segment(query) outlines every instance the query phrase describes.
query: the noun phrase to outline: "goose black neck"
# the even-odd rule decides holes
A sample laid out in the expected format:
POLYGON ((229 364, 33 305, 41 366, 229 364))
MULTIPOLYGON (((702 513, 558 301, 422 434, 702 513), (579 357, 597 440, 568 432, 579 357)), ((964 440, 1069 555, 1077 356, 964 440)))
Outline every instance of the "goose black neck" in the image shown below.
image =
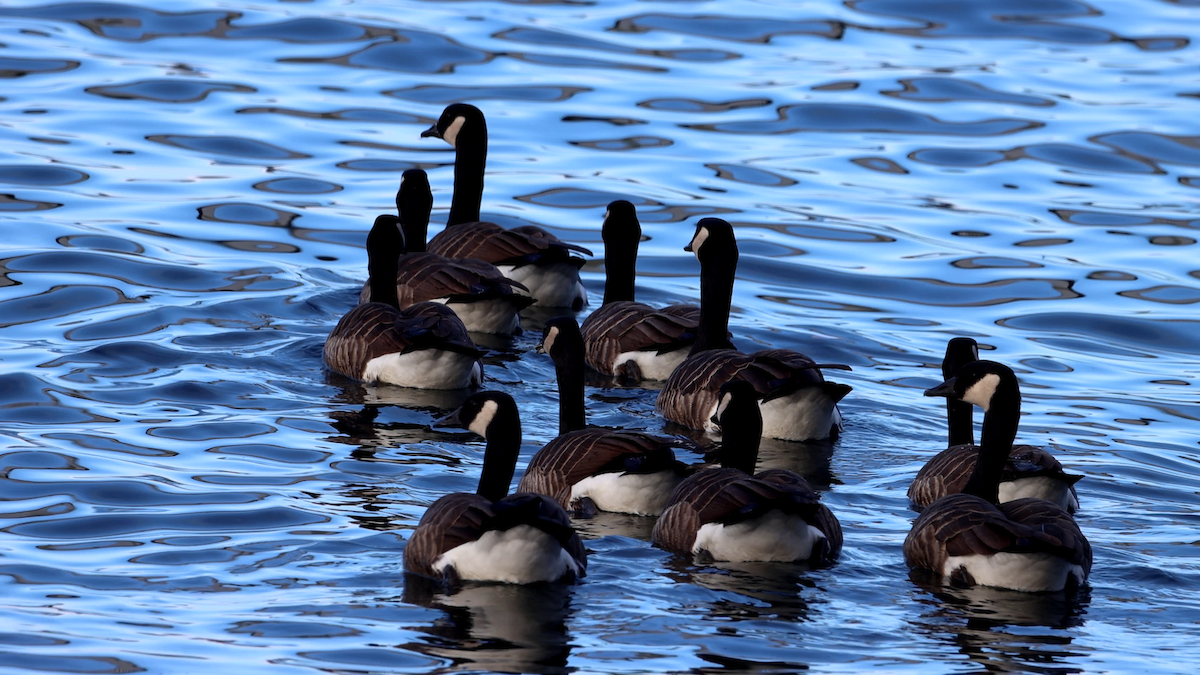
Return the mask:
POLYGON ((456 140, 456 155, 454 173, 454 187, 451 208, 447 222, 447 227, 462 223, 479 221, 484 181, 488 139, 485 121, 481 116, 477 121, 473 120, 471 124, 463 127, 456 140))
POLYGON ((583 340, 577 324, 572 321, 574 328, 573 332, 569 326, 561 329, 551 350, 551 356, 554 362, 559 392, 559 435, 586 427, 585 398, 585 365, 583 340))
POLYGON ((731 401, 721 419, 722 444, 720 454, 720 463, 723 467, 737 469, 751 475, 755 472, 760 447, 762 432, 762 419, 757 400, 751 398, 746 401, 731 401))
POLYGON ((387 304, 399 310, 399 300, 396 282, 399 256, 403 253, 403 237, 397 226, 396 217, 378 216, 367 239, 369 283, 372 301, 387 304))
MULTIPOLYGON (((948 447, 974 443, 973 420, 973 405, 948 396, 947 404, 948 447)), ((948 380, 955 376, 959 369, 978 358, 976 341, 969 338, 954 338, 949 341, 942 365, 943 380, 948 380)))
POLYGON ((605 223, 604 231, 605 251, 605 286, 603 302, 604 305, 620 301, 635 301, 636 262, 641 230, 635 219, 632 232, 610 233, 610 223, 605 223))
POLYGON ((432 206, 432 198, 428 191, 428 184, 425 182, 426 190, 425 194, 407 194, 406 186, 402 185, 401 190, 397 193, 396 204, 406 244, 406 252, 415 253, 426 251, 428 225, 432 206))
POLYGON ((969 445, 974 443, 973 422, 973 412, 971 404, 947 398, 948 447, 959 445, 969 445))
POLYGON ((984 415, 979 456, 974 470, 962 492, 977 496, 994 504, 998 502, 998 490, 1004 467, 1008 460, 1017 432, 1020 413, 1020 393, 1015 377, 1002 379, 993 395, 988 409, 984 415))
POLYGON ((507 495, 518 458, 521 442, 521 430, 519 416, 514 406, 510 411, 501 407, 488 427, 485 454, 477 494, 493 501, 498 501, 507 495))
MULTIPOLYGON (((697 339, 689 353, 691 355, 714 349, 736 349, 728 337, 728 326, 738 254, 735 244, 729 249, 714 252, 702 251, 700 324, 697 339)), ((717 242, 710 242, 705 245, 712 248, 717 242)))

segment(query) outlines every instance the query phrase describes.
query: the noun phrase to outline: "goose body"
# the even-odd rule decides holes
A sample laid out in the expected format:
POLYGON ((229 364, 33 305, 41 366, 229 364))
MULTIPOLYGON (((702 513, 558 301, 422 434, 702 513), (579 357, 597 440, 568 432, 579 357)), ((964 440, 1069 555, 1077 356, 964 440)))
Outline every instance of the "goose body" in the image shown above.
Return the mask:
POLYGON ((699 328, 700 308, 695 305, 675 305, 659 310, 635 300, 636 260, 641 231, 634 206, 626 200, 616 200, 608 205, 602 230, 605 246, 605 266, 606 280, 603 304, 586 318, 581 326, 585 345, 586 364, 598 372, 630 382, 644 380, 665 380, 685 360, 699 328))
POLYGON ((674 457, 674 448, 691 446, 684 441, 640 432, 585 426, 583 363, 584 346, 580 328, 573 317, 557 317, 547 322, 538 350, 550 354, 555 363, 560 399, 560 434, 533 456, 517 490, 547 494, 564 507, 585 514, 596 510, 652 516, 660 513, 672 491, 685 475, 686 467, 674 457))
POLYGON ((1058 591, 1070 585, 1086 583, 1093 560, 1090 545, 1069 513, 1057 504, 1037 498, 1021 498, 998 504, 1002 471, 1009 458, 1019 419, 1020 397, 1016 376, 1006 366, 988 361, 976 361, 962 367, 955 376, 925 394, 948 397, 981 406, 985 412, 980 451, 971 475, 960 493, 949 494, 934 501, 919 515, 903 545, 907 565, 933 574, 944 582, 966 585, 979 584, 1031 592, 1058 591))
POLYGON ((519 415, 512 397, 498 392, 480 392, 467 399, 459 410, 435 425, 464 427, 487 438, 483 469, 476 494, 456 493, 441 497, 429 507, 404 549, 404 568, 408 572, 453 583, 462 580, 521 584, 575 580, 586 574, 586 552, 565 511, 553 500, 539 494, 521 493, 507 495, 520 447, 521 436, 519 415))
MULTIPOLYGON (((949 447, 933 457, 921 468, 908 491, 908 496, 917 507, 924 507, 947 494, 961 492, 971 475, 978 460, 980 447, 973 443, 972 414, 970 403, 947 399, 947 415, 950 438, 949 447)), ((1074 485, 1083 476, 1067 474, 1058 460, 1048 451, 1028 445, 1014 445, 1002 473, 998 494, 1000 503, 1028 497, 1050 501, 1073 513, 1080 505, 1074 485)), ((944 378, 949 379, 963 366, 978 359, 978 346, 971 338, 953 338, 948 343, 942 369, 944 378)))
POLYGON ((761 437, 762 419, 756 399, 758 395, 751 383, 734 380, 720 391, 719 417, 724 439, 719 455, 722 467, 698 471, 677 486, 652 532, 652 543, 668 550, 696 555, 706 555, 715 560, 736 562, 763 561, 828 563, 837 558, 842 546, 842 533, 838 521, 804 479, 793 472, 776 469, 753 474, 761 437))
POLYGON ((587 305, 587 295, 578 274, 585 260, 570 254, 576 252, 592 255, 586 248, 564 242, 542 228, 531 225, 508 229, 491 222, 480 221, 480 215, 487 148, 486 122, 482 112, 470 104, 454 103, 445 109, 436 124, 422 133, 422 137, 436 137, 444 140, 456 150, 454 192, 446 228, 427 243, 429 252, 460 259, 471 258, 494 264, 505 276, 525 286, 540 306, 581 308, 587 305))
POLYGON ((694 429, 716 431, 714 417, 718 402, 718 391, 723 384, 734 379, 750 382, 759 394, 764 436, 789 440, 817 440, 835 437, 841 430, 841 416, 835 405, 851 390, 850 386, 825 381, 821 368, 849 369, 845 365, 816 363, 804 354, 787 349, 768 349, 747 354, 736 350, 728 338, 728 320, 738 253, 732 227, 725 220, 707 217, 699 222, 691 244, 685 250, 694 251, 701 264, 701 317, 698 335, 687 357, 668 378, 656 401, 656 408, 667 419, 694 429))
POLYGON ((429 389, 455 389, 477 385, 482 382, 481 352, 474 345, 461 321, 450 309, 438 303, 420 302, 400 310, 395 286, 396 262, 403 247, 402 233, 390 223, 377 220, 368 238, 369 267, 376 301, 358 305, 344 315, 327 338, 323 350, 324 361, 331 370, 358 380, 429 389))
MULTIPOLYGON (((417 302, 430 301, 446 304, 462 320, 468 331, 497 334, 515 334, 520 332, 520 311, 534 302, 525 286, 508 278, 494 265, 480 260, 451 258, 426 251, 426 237, 432 199, 427 176, 422 169, 404 171, 396 198, 399 217, 379 216, 403 229, 407 252, 400 257, 397 268, 396 283, 399 306, 403 308, 417 302)), ((364 284, 359 302, 369 302, 371 298, 370 284, 364 284)))

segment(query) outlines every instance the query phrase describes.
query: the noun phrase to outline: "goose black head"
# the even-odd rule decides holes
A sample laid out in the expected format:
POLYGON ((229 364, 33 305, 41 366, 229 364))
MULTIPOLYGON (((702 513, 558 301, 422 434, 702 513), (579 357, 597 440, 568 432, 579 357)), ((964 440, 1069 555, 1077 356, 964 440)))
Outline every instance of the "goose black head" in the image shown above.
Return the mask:
POLYGON ((394 252, 397 257, 404 252, 405 241, 402 231, 399 226, 399 217, 388 214, 377 216, 368 235, 366 245, 369 253, 377 253, 384 255, 394 252))
POLYGON ((641 229, 634 206, 631 202, 624 200, 615 200, 607 206, 602 228, 602 237, 607 246, 631 247, 635 249, 641 240, 641 229))
POLYGON ((691 241, 683 250, 693 252, 702 264, 723 255, 732 255, 736 261, 738 251, 732 225, 723 219, 710 217, 701 219, 697 224, 695 232, 691 241))
POLYGON ((762 432, 762 418, 759 403, 759 394, 752 384, 743 380, 731 380, 721 387, 718 394, 718 401, 713 419, 721 429, 722 439, 720 450, 710 454, 710 459, 718 461, 723 467, 739 469, 748 474, 754 474, 762 432))
POLYGON ((486 123, 482 112, 475 106, 463 103, 453 103, 446 107, 442 113, 437 123, 421 133, 421 137, 435 137, 443 140, 453 147, 457 148, 457 142, 461 134, 465 131, 469 133, 486 132, 486 123))
POLYGON ((542 339, 536 347, 537 353, 549 354, 557 363, 569 353, 583 353, 584 347, 583 338, 578 323, 573 316, 560 316, 548 320, 544 327, 542 339))
POLYGON ((964 366, 979 359, 979 351, 977 342, 973 338, 961 337, 955 337, 948 341, 942 365, 943 378, 948 379, 953 376, 964 366))
POLYGON ((505 393, 494 391, 484 391, 473 394, 456 410, 447 416, 435 421, 432 426, 437 427, 464 428, 488 439, 495 435, 494 431, 503 426, 508 426, 515 422, 519 431, 519 415, 517 407, 511 396, 505 393))
POLYGON ((939 396, 959 400, 979 406, 986 412, 991 408, 993 401, 1000 392, 1016 394, 1019 401, 1019 391, 1017 387, 1017 378, 1011 369, 997 362, 976 360, 960 368, 956 374, 939 385, 925 391, 925 396, 939 396))
POLYGON ((760 395, 752 384, 744 380, 731 380, 721 387, 718 393, 718 400, 716 410, 711 420, 723 429, 728 421, 735 419, 743 419, 747 417, 761 416, 758 402, 760 395))
POLYGON ((403 219, 406 209, 412 209, 414 213, 431 210, 433 201, 430 185, 427 173, 421 169, 410 169, 403 172, 396 198, 397 209, 403 219))

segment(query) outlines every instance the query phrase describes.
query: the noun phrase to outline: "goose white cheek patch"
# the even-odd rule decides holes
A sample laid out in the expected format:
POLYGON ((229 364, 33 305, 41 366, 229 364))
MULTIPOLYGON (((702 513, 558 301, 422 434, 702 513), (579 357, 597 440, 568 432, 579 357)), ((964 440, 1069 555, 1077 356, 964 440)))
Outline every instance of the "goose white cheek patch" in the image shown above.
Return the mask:
POLYGON ((466 121, 466 118, 462 116, 457 116, 442 135, 443 140, 456 149, 456 141, 459 134, 466 121))
POLYGON ((490 425, 498 409, 498 404, 494 401, 490 400, 485 402, 481 408, 480 412, 476 414, 467 427, 470 431, 487 438, 487 429, 490 425))
POLYGON ((541 346, 543 353, 549 354, 558 335, 559 331, 558 327, 552 327, 550 329, 544 338, 541 346))
POLYGON ((986 412, 990 405, 991 400, 997 389, 1000 380, 1000 376, 994 373, 989 373, 968 388, 961 400, 978 406, 986 412))
POLYGON ((709 235, 709 231, 704 227, 700 227, 696 233, 691 243, 691 248, 699 261, 700 249, 709 235))
POLYGON ((731 394, 723 394, 718 402, 714 417, 720 421, 731 399, 731 394))

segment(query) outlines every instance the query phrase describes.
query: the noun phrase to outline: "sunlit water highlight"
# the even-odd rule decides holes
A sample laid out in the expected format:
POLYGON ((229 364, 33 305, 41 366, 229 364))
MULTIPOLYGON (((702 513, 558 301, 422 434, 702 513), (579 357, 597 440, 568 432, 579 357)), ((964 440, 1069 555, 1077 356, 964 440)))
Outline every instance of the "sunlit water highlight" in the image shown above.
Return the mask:
MULTIPOLYGON (((0 16, 0 581, 0 669, 16 672, 604 672, 845 671, 1193 672, 1198 648, 1197 393, 1200 197, 1198 11, 1192 0, 926 2, 921 0, 645 2, 641 1, 318 2, 103 4, 4 4, 0 16), (448 101, 475 102, 488 114, 491 140, 484 212, 502 224, 533 222, 600 252, 599 221, 610 199, 633 200, 643 221, 639 298, 659 305, 698 297, 698 265, 683 249, 698 216, 717 215, 736 223, 742 255, 731 326, 739 344, 798 348, 819 361, 849 363, 846 434, 831 447, 768 442, 763 461, 807 474, 846 528, 840 564, 819 571, 783 565, 696 565, 649 547, 650 519, 607 515, 580 524, 592 553, 587 581, 570 588, 472 588, 451 596, 404 580, 399 555, 426 505, 445 492, 474 489, 483 445, 466 434, 431 432, 427 424, 466 395, 362 387, 323 371, 320 345, 365 278, 364 234, 375 214, 390 210, 401 170, 429 170, 440 219, 449 205, 453 156, 446 144, 418 137, 448 101), (913 517, 904 490, 922 463, 944 444, 942 407, 919 395, 934 380, 947 337, 972 335, 1023 379, 1023 441, 1048 445, 1081 481, 1079 520, 1096 553, 1090 588, 1070 598, 923 587, 910 580, 899 549, 913 517)), ((531 350, 545 315, 529 313, 524 337, 487 341, 490 385, 520 397, 527 457, 557 432, 552 366, 531 350)), ((588 389, 592 423, 662 430, 651 389, 588 389)), ((584 269, 595 302, 603 291, 602 256, 584 269)))

